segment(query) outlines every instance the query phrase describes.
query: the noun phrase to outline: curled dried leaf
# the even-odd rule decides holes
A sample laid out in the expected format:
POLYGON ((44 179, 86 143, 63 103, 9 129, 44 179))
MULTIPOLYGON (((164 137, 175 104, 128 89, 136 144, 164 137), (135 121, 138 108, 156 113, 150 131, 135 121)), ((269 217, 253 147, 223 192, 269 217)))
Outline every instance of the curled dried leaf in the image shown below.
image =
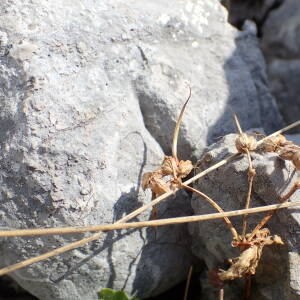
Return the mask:
POLYGON ((224 281, 227 280, 231 280, 242 277, 247 274, 251 274, 251 275, 255 274, 255 271, 262 252, 262 248, 257 245, 254 245, 242 252, 240 256, 237 258, 235 258, 228 261, 232 264, 230 268, 226 271, 221 271, 219 274, 219 278, 224 281))
POLYGON ((170 191, 170 189, 166 182, 165 183, 162 179, 162 175, 159 171, 156 171, 152 172, 148 172, 142 175, 142 187, 144 190, 148 188, 150 188, 155 195, 160 195, 162 194, 170 191))
POLYGON ((282 239, 277 235, 271 236, 268 229, 264 228, 257 232, 256 237, 252 240, 247 242, 247 237, 249 238, 250 234, 246 236, 246 240, 240 243, 243 248, 246 244, 247 248, 243 251, 239 257, 229 260, 231 267, 226 271, 221 271, 219 274, 219 278, 222 280, 231 280, 242 277, 245 275, 254 275, 260 259, 262 254, 263 247, 267 245, 278 244, 283 244, 282 239))
POLYGON ((163 176, 172 175, 174 175, 173 176, 177 174, 177 160, 171 156, 165 156, 163 161, 160 167, 161 171, 163 176))
POLYGON ((295 154, 297 150, 295 148, 291 147, 285 147, 281 148, 278 152, 279 155, 282 159, 287 160, 292 160, 294 155, 295 154))
POLYGON ((256 149, 257 145, 256 139, 252 136, 250 136, 244 133, 242 133, 235 141, 236 149, 237 147, 238 152, 246 152, 247 150, 251 151, 256 149))

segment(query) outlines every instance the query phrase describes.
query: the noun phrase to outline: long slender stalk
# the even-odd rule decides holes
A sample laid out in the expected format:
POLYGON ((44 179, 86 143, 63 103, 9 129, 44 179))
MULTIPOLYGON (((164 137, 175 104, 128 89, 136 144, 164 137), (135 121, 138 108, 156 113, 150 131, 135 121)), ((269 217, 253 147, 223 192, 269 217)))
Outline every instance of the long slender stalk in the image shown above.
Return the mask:
POLYGON ((178 160, 177 153, 177 143, 178 139, 179 131, 183 116, 186 106, 189 101, 191 97, 191 89, 189 86, 189 95, 181 110, 178 120, 177 120, 173 136, 172 147, 172 156, 177 160, 178 160))
POLYGON ((101 231, 105 232, 113 230, 129 229, 136 228, 158 226, 172 225, 185 223, 205 221, 219 219, 226 217, 235 217, 243 215, 246 213, 248 214, 259 213, 269 211, 274 211, 278 209, 287 208, 296 206, 300 206, 300 201, 295 202, 289 202, 246 209, 236 210, 227 212, 206 214, 201 215, 180 217, 163 219, 146 221, 135 222, 125 223, 103 224, 83 227, 60 227, 52 228, 30 229, 8 230, 0 230, 0 237, 32 236, 46 235, 61 234, 69 234, 101 231))
POLYGON ((190 283, 193 270, 193 266, 190 266, 189 270, 186 284, 185 289, 184 296, 183 300, 187 300, 190 283))
MULTIPOLYGON (((248 189, 245 207, 245 209, 248 209, 250 206, 252 190, 253 185, 253 181, 255 174, 255 170, 253 167, 252 161, 249 150, 247 148, 246 152, 248 160, 249 165, 248 178, 248 189)), ((242 236, 242 237, 246 237, 245 236, 247 229, 248 214, 245 214, 243 217, 242 236)))

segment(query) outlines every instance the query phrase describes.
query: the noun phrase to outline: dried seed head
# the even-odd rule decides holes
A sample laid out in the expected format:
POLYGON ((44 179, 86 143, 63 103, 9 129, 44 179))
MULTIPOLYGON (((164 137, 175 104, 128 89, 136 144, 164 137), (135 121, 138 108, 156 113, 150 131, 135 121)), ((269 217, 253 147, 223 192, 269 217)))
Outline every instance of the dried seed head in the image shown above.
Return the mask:
POLYGON ((165 193, 170 191, 170 189, 166 182, 159 178, 152 178, 151 181, 151 189, 152 191, 156 196, 161 195, 165 193))
POLYGON ((294 153, 293 158, 292 156, 292 161, 296 169, 300 171, 300 151, 296 151, 298 152, 294 153))
POLYGON ((286 138, 283 135, 279 134, 275 136, 273 136, 265 140, 263 144, 264 151, 269 152, 275 152, 287 142, 286 138))
POLYGON ((177 163, 175 159, 171 156, 165 156, 162 164, 160 168, 163 176, 172 175, 177 173, 177 163))
POLYGON ((247 148, 250 151, 255 150, 257 146, 257 144, 255 138, 252 136, 248 136, 247 134, 243 133, 235 140, 236 149, 237 147, 238 152, 246 152, 247 148))
POLYGON ((191 161, 190 160, 186 160, 186 161, 181 160, 179 163, 178 168, 178 177, 183 178, 185 178, 193 169, 193 165, 191 161))

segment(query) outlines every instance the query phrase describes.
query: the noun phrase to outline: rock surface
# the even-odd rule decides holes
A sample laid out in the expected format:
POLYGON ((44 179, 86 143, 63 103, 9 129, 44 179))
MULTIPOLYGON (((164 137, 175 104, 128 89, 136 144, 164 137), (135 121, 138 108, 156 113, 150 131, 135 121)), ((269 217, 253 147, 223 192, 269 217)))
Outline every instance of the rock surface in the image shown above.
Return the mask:
POLYGON ((268 64, 268 75, 269 75, 271 91, 276 97, 279 108, 286 122, 290 123, 299 119, 300 113, 300 89, 297 79, 300 75, 300 53, 299 30, 300 22, 299 18, 300 10, 300 2, 296 0, 285 0, 278 9, 271 12, 263 28, 262 48, 268 64))
MULTIPOLYGON (((300 226, 300 214, 295 208, 279 210, 274 217, 270 220, 266 227, 270 229, 272 235, 276 234, 281 236, 286 245, 266 246, 263 251, 263 255, 252 284, 252 293, 255 299, 300 299, 299 268, 299 257, 298 250, 300 246, 299 234, 300 226)), ((277 154, 256 152, 251 154, 253 162, 253 166, 256 170, 251 203, 251 207, 267 205, 276 203, 280 198, 288 192, 296 178, 295 170, 292 164, 279 158, 277 154)), ((229 211, 244 208, 248 187, 247 181, 248 163, 246 155, 213 171, 200 180, 195 187, 216 201, 225 211, 229 211)), ((232 235, 222 219, 190 225, 190 231, 193 237, 194 254, 202 256, 210 270, 217 268, 227 269, 229 265, 223 264, 227 259, 239 256, 239 250, 231 247, 232 235)), ((236 152, 235 143, 236 134, 229 134, 208 148, 208 151, 199 163, 199 171, 208 167, 236 152)), ((203 214, 215 212, 205 200, 193 195, 192 204, 195 214, 203 214)), ((238 298, 243 296, 243 284, 241 280, 237 280, 229 287, 225 287, 230 290, 224 293, 229 297, 230 293, 238 298)), ((251 232, 265 214, 265 213, 248 216, 248 232, 251 232)), ((230 219, 240 234, 242 217, 231 218, 230 219)), ((291 197, 290 201, 299 200, 299 190, 291 197)))
MULTIPOLYGON (((177 1, 172 6, 168 0, 151 3, 147 1, 103 1, 96 3, 80 1, 15 1, 3 0, 0 4, 0 99, 1 191, 0 226, 4 228, 17 228, 108 223, 115 221, 151 199, 150 194, 140 190, 141 173, 154 169, 162 160, 164 151, 169 152, 173 129, 181 107, 188 93, 187 84, 191 86, 193 95, 184 119, 179 148, 180 156, 198 157, 207 143, 233 129, 229 107, 237 112, 244 128, 263 127, 268 131, 276 129, 281 125, 280 117, 267 87, 264 63, 254 35, 249 31, 240 33, 226 23, 226 12, 217 1, 177 1)), ((19 284, 41 299, 95 299, 97 291, 105 287, 124 289, 129 293, 144 297, 157 294, 186 278, 189 266, 195 261, 190 249, 190 239, 185 226, 159 229, 156 241, 152 229, 125 231, 105 234, 99 241, 16 272, 11 275, 19 284)), ((5 266, 61 246, 80 237, 72 235, 31 238, 12 238, 0 240, 1 265, 5 266)), ((188 195, 183 193, 171 201, 162 203, 159 208, 159 217, 179 216, 191 213, 188 195)), ((149 219, 150 212, 146 212, 139 219, 149 219)))
MULTIPOLYGON (((238 28, 242 29, 244 22, 249 19, 254 21, 257 26, 257 33, 261 40, 261 47, 267 63, 267 70, 271 92, 275 97, 281 113, 286 123, 291 123, 299 119, 300 111, 300 90, 298 80, 300 73, 300 59, 299 24, 300 2, 297 0, 249 0, 225 0, 221 2, 228 8, 229 14, 229 22, 238 28)), ((293 130, 299 133, 299 128, 293 130)))

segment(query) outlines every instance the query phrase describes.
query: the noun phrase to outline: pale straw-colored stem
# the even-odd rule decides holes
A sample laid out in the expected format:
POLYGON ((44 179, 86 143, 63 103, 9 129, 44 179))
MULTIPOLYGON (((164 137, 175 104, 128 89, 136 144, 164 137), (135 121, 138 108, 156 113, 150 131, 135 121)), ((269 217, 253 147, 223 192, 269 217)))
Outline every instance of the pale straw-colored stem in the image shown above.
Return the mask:
POLYGON ((105 232, 113 230, 129 229, 145 227, 160 226, 172 225, 185 223, 205 221, 219 219, 226 217, 234 217, 244 215, 245 213, 249 214, 258 213, 296 206, 300 206, 300 201, 295 202, 288 202, 284 203, 258 207, 246 209, 236 210, 227 212, 206 214, 200 215, 180 217, 163 219, 137 222, 123 223, 105 224, 95 225, 83 227, 60 227, 52 228, 30 229, 8 230, 0 230, 0 237, 32 236, 44 235, 63 234, 69 234, 91 232, 101 231, 105 232))
POLYGON ((219 300, 224 300, 224 290, 222 287, 219 291, 219 300))
POLYGON ((173 136, 172 147, 172 153, 173 159, 174 157, 176 161, 178 160, 177 153, 177 146, 178 138, 179 134, 180 126, 181 125, 183 116, 186 106, 189 101, 191 97, 191 89, 189 86, 189 95, 181 110, 178 120, 177 120, 173 136))
POLYGON ((190 266, 189 270, 186 284, 185 289, 184 296, 183 300, 187 300, 190 283, 193 270, 193 266, 190 266))
MULTIPOLYGON (((247 148, 246 150, 246 154, 248 159, 249 166, 248 177, 248 189, 245 207, 245 209, 248 209, 250 206, 252 190, 253 185, 253 181, 255 174, 255 170, 253 167, 252 161, 251 157, 250 152, 247 148)), ((243 217, 242 233, 242 237, 245 237, 247 229, 248 214, 245 214, 243 217)))

